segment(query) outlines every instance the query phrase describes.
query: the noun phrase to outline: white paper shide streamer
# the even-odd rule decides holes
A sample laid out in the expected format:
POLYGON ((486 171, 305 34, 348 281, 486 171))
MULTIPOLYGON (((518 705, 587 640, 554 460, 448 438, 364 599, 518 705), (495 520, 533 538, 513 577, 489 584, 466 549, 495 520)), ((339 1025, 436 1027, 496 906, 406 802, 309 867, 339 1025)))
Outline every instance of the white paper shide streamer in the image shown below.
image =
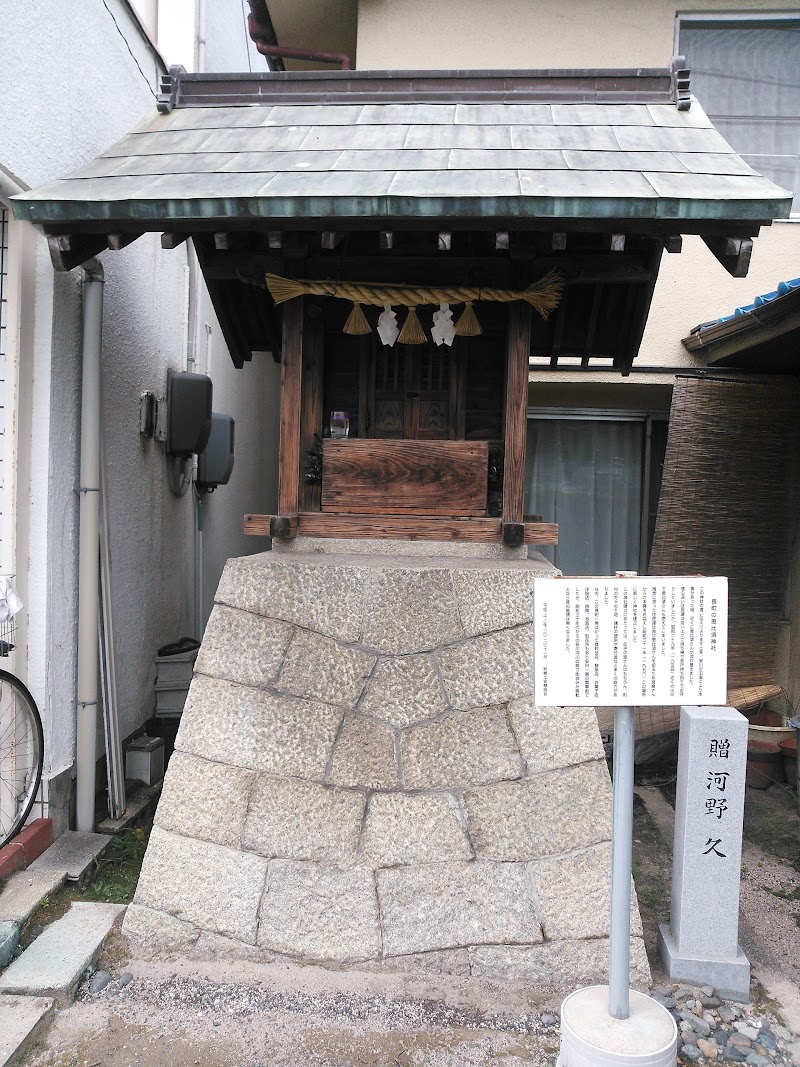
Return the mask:
POLYGON ((456 333, 455 325, 453 321, 453 314, 447 302, 440 302, 439 310, 433 314, 433 326, 431 330, 431 336, 438 347, 445 343, 448 346, 452 346, 456 333))
POLYGON ((384 304, 384 310, 379 317, 377 325, 377 332, 383 344, 392 347, 395 343, 400 332, 397 322, 397 316, 393 311, 389 303, 384 304))

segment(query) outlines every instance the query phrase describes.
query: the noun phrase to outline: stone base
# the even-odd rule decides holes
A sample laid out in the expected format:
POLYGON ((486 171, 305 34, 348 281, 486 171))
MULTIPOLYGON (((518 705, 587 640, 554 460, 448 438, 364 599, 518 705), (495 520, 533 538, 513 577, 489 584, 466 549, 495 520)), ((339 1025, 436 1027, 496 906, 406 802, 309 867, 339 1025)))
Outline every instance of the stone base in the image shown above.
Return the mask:
POLYGON ((744 952, 739 947, 735 958, 727 959, 716 959, 696 958, 680 956, 668 923, 661 923, 659 927, 658 945, 659 953, 670 978, 678 982, 688 982, 696 986, 711 985, 717 994, 724 998, 744 1002, 750 1001, 750 964, 744 952))
MULTIPOLYGON (((553 572, 545 560, 342 554, 327 552, 274 552, 228 561, 204 637, 135 897, 123 927, 141 946, 394 971, 488 975, 531 981, 550 991, 602 978, 606 964, 609 910, 611 790, 594 708, 537 708, 532 699, 533 577, 553 572)), ((634 954, 642 980, 648 979, 638 911, 633 905, 634 954)))

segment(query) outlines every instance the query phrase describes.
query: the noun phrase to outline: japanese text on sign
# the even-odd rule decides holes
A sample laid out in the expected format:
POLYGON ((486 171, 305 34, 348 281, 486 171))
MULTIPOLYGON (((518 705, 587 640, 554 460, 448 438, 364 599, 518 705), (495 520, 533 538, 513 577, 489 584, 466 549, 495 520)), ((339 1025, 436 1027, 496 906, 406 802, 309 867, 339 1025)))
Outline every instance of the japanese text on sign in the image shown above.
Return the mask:
POLYGON ((726 703, 727 634, 727 578, 594 578, 560 579, 535 579, 535 700, 542 705, 705 705, 726 703))

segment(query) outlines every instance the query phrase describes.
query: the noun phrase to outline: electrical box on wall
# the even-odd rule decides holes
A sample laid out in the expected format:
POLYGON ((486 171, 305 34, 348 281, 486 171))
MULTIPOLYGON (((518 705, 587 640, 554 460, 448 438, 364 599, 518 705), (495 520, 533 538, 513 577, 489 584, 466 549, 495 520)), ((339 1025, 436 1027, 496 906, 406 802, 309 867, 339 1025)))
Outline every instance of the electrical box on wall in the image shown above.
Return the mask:
POLYGON ((196 482, 198 489, 202 491, 212 491, 219 485, 227 484, 231 475, 234 463, 234 419, 228 415, 213 412, 210 436, 205 447, 198 457, 197 477, 196 482))
POLYGON ((168 382, 167 413, 167 452, 173 455, 186 457, 202 452, 208 441, 211 430, 212 414, 212 381, 207 375, 188 372, 171 373, 168 382))

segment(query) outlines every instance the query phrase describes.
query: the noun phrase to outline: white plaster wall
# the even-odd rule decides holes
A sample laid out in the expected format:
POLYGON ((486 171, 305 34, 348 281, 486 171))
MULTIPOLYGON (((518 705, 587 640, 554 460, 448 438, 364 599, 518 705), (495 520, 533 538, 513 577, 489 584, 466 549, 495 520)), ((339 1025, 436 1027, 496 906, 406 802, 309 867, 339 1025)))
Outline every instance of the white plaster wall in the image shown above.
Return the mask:
MULTIPOLYGON (((153 713, 154 654, 160 645, 194 631, 194 511, 192 493, 178 500, 169 491, 162 447, 138 434, 138 397, 143 388, 165 393, 168 368, 185 369, 186 247, 162 252, 157 235, 147 235, 120 252, 104 252, 105 288, 103 364, 104 410, 112 536, 113 589, 122 734, 127 736, 153 713)), ((43 712, 46 734, 46 778, 73 765, 74 731, 81 310, 79 272, 54 274, 44 240, 37 235, 33 265, 25 281, 20 372, 18 534, 17 575, 25 603, 27 644, 17 662, 43 712)), ((158 60, 122 0, 107 0, 108 4, 65 5, 58 0, 42 0, 33 8, 23 0, 11 0, 4 10, 4 33, 0 39, 0 162, 31 188, 78 167, 131 130, 154 105, 158 60)), ((201 281, 202 317, 211 327, 216 408, 236 417, 238 453, 233 483, 210 505, 204 573, 209 603, 226 557, 263 549, 263 542, 242 537, 242 513, 270 507, 270 488, 272 447, 266 411, 276 396, 271 356, 255 361, 240 372, 233 367, 201 281)))
POLYGON ((678 7, 669 0, 567 0, 558 4, 539 0, 424 0, 360 0, 358 8, 357 67, 363 69, 545 69, 549 68, 666 66, 673 53, 675 12, 797 11, 797 3, 790 0, 749 0, 745 3, 732 3, 727 0, 687 0, 678 7))

